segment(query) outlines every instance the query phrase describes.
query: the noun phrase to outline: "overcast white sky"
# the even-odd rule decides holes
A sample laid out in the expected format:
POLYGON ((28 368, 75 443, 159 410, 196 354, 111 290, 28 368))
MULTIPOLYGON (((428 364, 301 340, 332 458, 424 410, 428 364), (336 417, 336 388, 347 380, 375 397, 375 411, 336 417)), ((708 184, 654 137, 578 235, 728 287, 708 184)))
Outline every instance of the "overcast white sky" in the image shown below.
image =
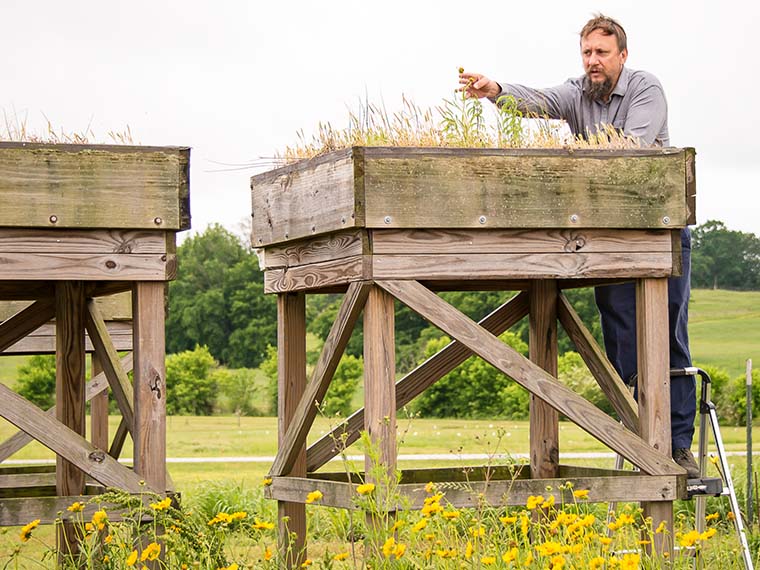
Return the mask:
POLYGON ((669 101, 671 144, 697 147, 698 222, 720 218, 731 228, 760 234, 760 125, 757 45, 760 28, 760 5, 735 1, 598 1, 537 0, 533 2, 359 1, 130 0, 118 1, 3 0, 0 4, 2 62, 0 108, 26 121, 28 128, 45 131, 44 114, 56 128, 78 132, 90 127, 105 142, 107 130, 130 127, 139 144, 191 146, 191 211, 195 231, 215 221, 235 230, 250 213, 248 178, 261 169, 222 171, 220 164, 247 164, 296 142, 296 131, 314 132, 318 121, 329 121, 336 127, 346 126, 347 110, 366 96, 398 109, 402 93, 424 108, 437 105, 456 88, 456 69, 460 66, 501 80, 545 88, 582 73, 577 32, 596 10, 619 19, 629 35, 629 68, 650 70, 660 78, 669 101))

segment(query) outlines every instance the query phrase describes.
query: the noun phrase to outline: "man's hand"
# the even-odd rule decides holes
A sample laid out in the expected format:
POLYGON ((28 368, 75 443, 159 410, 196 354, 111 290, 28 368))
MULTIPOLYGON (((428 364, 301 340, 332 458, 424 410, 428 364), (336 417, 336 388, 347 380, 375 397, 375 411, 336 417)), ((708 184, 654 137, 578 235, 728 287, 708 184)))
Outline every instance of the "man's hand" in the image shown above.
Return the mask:
POLYGON ((481 74, 475 73, 461 72, 459 75, 459 82, 461 86, 459 90, 464 92, 466 97, 476 98, 491 97, 497 97, 501 91, 500 85, 496 82, 488 78, 481 74))

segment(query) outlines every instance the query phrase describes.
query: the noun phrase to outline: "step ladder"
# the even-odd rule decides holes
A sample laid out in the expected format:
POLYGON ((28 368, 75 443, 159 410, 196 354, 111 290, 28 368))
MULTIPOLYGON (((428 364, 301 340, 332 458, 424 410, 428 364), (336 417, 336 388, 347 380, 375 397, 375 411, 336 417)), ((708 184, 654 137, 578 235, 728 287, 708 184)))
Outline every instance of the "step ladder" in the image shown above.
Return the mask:
MULTIPOLYGON (((696 502, 695 510, 696 530, 701 533, 705 531, 706 501, 708 496, 729 496, 735 529, 740 543, 745 570, 754 570, 745 530, 728 463, 719 427, 716 408, 711 399, 711 378, 705 370, 694 367, 670 369, 670 377, 685 376, 700 376, 701 382, 699 409, 699 440, 697 461, 701 477, 687 480, 687 493, 689 498, 695 498, 696 502), (717 478, 706 477, 708 436, 708 424, 712 432, 713 439, 716 445, 721 477, 717 478)), ((695 553, 696 569, 703 570, 703 561, 698 549, 695 553)), ((616 455, 615 469, 623 469, 625 459, 620 455, 616 455)), ((616 503, 610 503, 607 518, 609 523, 616 508, 616 503)))

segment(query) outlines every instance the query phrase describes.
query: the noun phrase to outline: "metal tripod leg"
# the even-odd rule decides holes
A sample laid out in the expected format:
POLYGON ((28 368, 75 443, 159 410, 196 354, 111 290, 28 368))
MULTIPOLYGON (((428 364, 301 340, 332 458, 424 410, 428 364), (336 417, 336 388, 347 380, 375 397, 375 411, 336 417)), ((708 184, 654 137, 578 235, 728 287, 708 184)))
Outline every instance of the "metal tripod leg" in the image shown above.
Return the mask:
MULTIPOLYGON (((709 421, 716 447, 722 473, 721 474, 725 484, 722 495, 729 495, 731 510, 734 515, 734 524, 741 546, 744 565, 746 570, 754 570, 740 509, 736 495, 719 426, 716 409, 711 399, 710 390, 711 382, 709 376, 705 371, 698 369, 698 373, 702 379, 700 406, 699 457, 700 476, 704 477, 706 471, 707 451, 707 419, 709 421)), ((705 522, 706 496, 697 496, 695 513, 696 519, 696 530, 700 533, 704 531, 705 522)), ((697 553, 697 568, 702 568, 702 557, 697 553)))

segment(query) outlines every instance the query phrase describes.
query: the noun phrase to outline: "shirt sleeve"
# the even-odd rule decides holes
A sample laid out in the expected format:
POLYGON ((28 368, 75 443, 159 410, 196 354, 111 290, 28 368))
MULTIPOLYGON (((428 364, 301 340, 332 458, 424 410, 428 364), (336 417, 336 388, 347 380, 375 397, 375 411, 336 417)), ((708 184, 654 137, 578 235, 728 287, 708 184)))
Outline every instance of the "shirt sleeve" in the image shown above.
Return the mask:
POLYGON ((659 85, 650 85, 635 95, 630 104, 622 131, 627 135, 638 138, 645 145, 662 145, 663 141, 658 138, 667 120, 667 104, 663 91, 659 85))
POLYGON ((511 95, 516 101, 519 110, 527 115, 533 115, 555 119, 566 119, 577 89, 568 82, 555 87, 539 89, 532 88, 517 84, 499 83, 501 90, 499 96, 489 99, 496 104, 500 106, 500 98, 511 95))

